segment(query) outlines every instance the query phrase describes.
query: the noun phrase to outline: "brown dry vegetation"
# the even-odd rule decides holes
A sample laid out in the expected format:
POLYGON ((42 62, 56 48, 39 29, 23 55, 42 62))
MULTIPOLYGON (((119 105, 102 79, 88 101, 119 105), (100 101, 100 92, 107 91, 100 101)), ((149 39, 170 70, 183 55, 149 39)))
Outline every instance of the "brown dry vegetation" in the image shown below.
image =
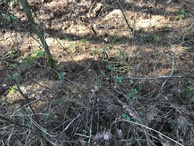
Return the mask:
POLYGON ((182 146, 194 146, 194 140, 194 23, 194 0, 114 0, 45 0, 43 4, 39 1, 29 0, 36 23, 40 26, 58 67, 59 80, 54 80, 42 47, 38 38, 34 33, 20 4, 1 0, 0 5, 0 129, 0 145, 5 146, 66 146, 70 145, 77 146, 182 146), (17 19, 12 22, 8 21, 11 15, 16 16, 17 19), (127 23, 134 29, 132 33, 127 23), (27 102, 24 96, 29 100, 27 102))

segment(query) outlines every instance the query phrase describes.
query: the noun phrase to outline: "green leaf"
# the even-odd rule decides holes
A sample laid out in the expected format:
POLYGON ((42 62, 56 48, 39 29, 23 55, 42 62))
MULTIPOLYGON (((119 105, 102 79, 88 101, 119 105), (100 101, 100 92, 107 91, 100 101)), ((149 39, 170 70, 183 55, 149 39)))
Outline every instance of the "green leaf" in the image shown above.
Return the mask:
POLYGON ((85 44, 87 43, 87 39, 81 39, 81 41, 84 45, 85 44))
POLYGON ((123 114, 120 116, 126 120, 130 121, 130 117, 126 114, 123 114))
POLYGON ((31 56, 33 59, 36 59, 44 57, 44 51, 40 50, 38 50, 34 52, 31 56))
POLYGON ((98 79, 95 81, 95 85, 100 86, 101 85, 101 81, 102 80, 98 79))
POLYGON ((60 80, 64 80, 65 76, 65 75, 64 71, 63 73, 59 73, 58 76, 59 81, 60 80))
POLYGON ((17 17, 12 14, 10 14, 6 17, 7 21, 12 22, 13 22, 17 20, 17 17))
POLYGON ((137 89, 131 89, 131 91, 123 96, 125 96, 125 98, 129 99, 133 97, 138 94, 138 93, 137 89))
POLYGON ((62 99, 58 99, 57 102, 58 105, 60 105, 64 102, 63 101, 62 99))
POLYGON ((47 121, 49 119, 50 115, 51 114, 47 113, 45 115, 45 120, 47 121))
POLYGON ((11 78, 14 80, 16 80, 18 78, 19 74, 18 73, 14 73, 11 78))
POLYGON ((138 124, 140 124, 141 119, 139 118, 138 118, 134 121, 138 124))
POLYGON ((11 17, 9 15, 6 17, 7 21, 11 22, 11 17))
POLYGON ((25 55, 22 57, 22 62, 25 62, 21 65, 24 67, 26 67, 32 64, 34 60, 33 59, 31 56, 25 55))
POLYGON ((12 68, 17 68, 17 64, 12 64, 12 66, 11 64, 12 68))
POLYGON ((185 19, 185 18, 189 17, 189 13, 187 13, 185 9, 181 9, 177 11, 175 15, 175 19, 177 20, 181 19, 185 19))
POLYGON ((152 37, 154 41, 159 41, 160 40, 160 36, 156 34, 153 34, 152 37))
POLYGON ((101 53, 105 52, 105 48, 100 48, 99 51, 101 53))
POLYGON ((111 71, 114 71, 114 67, 110 65, 107 65, 107 69, 111 71))
POLYGON ((103 71, 101 71, 102 76, 105 76, 105 72, 103 71))
POLYGON ((119 51, 121 56, 124 56, 125 52, 122 50, 119 51))
POLYGON ((185 9, 181 9, 175 13, 177 14, 175 15, 183 15, 181 14, 185 15, 187 12, 186 13, 185 9))
POLYGON ((9 90, 9 94, 14 94, 17 90, 17 86, 12 86, 9 90))
POLYGON ((118 83, 122 83, 123 77, 123 76, 118 77, 118 75, 115 79, 116 82, 118 83))
POLYGON ((136 144, 138 142, 133 138, 132 137, 130 144, 131 146, 136 144))
POLYGON ((67 37, 66 39, 67 41, 71 41, 72 39, 67 37))

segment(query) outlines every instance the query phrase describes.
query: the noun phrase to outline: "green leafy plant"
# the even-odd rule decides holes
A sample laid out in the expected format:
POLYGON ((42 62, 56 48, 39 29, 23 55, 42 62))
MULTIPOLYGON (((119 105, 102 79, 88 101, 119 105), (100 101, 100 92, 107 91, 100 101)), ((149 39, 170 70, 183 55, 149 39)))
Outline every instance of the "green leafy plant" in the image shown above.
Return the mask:
POLYGON ((162 26, 163 29, 168 29, 169 28, 168 23, 163 23, 162 26))
POLYGON ((155 41, 159 41, 160 40, 160 36, 156 34, 154 34, 150 37, 155 41))
POLYGON ((6 17, 7 21, 12 22, 13 22, 17 20, 17 17, 12 14, 10 14, 6 17))
POLYGON ((103 60, 107 58, 108 58, 108 54, 110 51, 110 46, 106 46, 108 47, 103 47, 99 49, 99 53, 103 60))
POLYGON ((109 40, 112 44, 113 43, 117 40, 118 36, 118 32, 115 32, 114 34, 110 36, 109 40))
POLYGON ((133 97, 138 94, 138 93, 137 89, 134 89, 134 88, 130 90, 130 92, 124 95, 126 99, 129 99, 133 97))
POLYGON ((138 118, 134 121, 139 124, 141 120, 142 119, 138 118))
POLYGON ((48 121, 50 117, 50 113, 47 112, 45 115, 45 120, 48 121))
POLYGON ((63 100, 62 99, 58 99, 57 102, 58 105, 62 105, 63 104, 63 100))
POLYGON ((124 56, 125 55, 125 51, 123 50, 119 50, 119 52, 120 56, 124 56))
POLYGON ((31 55, 32 59, 34 59, 43 58, 45 54, 46 53, 42 50, 37 50, 31 55))
POLYGON ((17 90, 17 86, 12 86, 9 90, 9 94, 14 94, 17 90))
POLYGON ((65 39, 68 41, 72 41, 72 39, 68 37, 65 39))
POLYGON ((12 80, 16 80, 19 76, 19 74, 18 73, 14 73, 11 77, 12 80))
POLYGON ((21 60, 23 68, 24 67, 26 67, 32 64, 34 60, 33 59, 32 57, 28 55, 24 55, 21 60))
MULTIPOLYGON (((23 125, 28 125, 29 123, 29 119, 28 121, 25 117, 24 119, 25 116, 26 115, 21 112, 18 112, 17 115, 18 118, 21 119, 23 125)), ((30 111, 26 108, 25 111, 28 112, 30 111)))
POLYGON ((10 59, 14 58, 15 54, 14 56, 15 52, 13 49, 11 49, 7 52, 6 57, 6 58, 10 58, 10 59))
POLYGON ((45 56, 45 52, 42 50, 38 50, 34 51, 31 55, 26 54, 22 57, 20 62, 21 62, 23 67, 26 67, 30 65, 36 60, 40 58, 43 58, 45 56))
POLYGON ((78 47, 77 43, 73 42, 75 43, 71 43, 69 47, 67 47, 71 50, 71 54, 74 55, 78 52, 78 47))
POLYGON ((90 50, 90 55, 97 55, 98 54, 98 50, 96 49, 92 50, 90 50))
POLYGON ((107 67, 106 68, 110 71, 114 71, 116 69, 111 65, 107 65, 107 67))
POLYGON ((88 43, 87 42, 87 39, 81 39, 81 43, 84 44, 88 43))
POLYGON ((15 63, 10 66, 14 69, 18 67, 19 66, 15 63))
POLYGON ((185 9, 182 9, 178 10, 175 14, 175 15, 174 19, 177 20, 184 19, 188 17, 189 17, 189 13, 187 13, 185 9))
POLYGON ((64 80, 65 76, 65 75, 64 71, 63 73, 58 73, 58 79, 60 80, 64 80))
POLYGON ((103 71, 101 71, 101 75, 104 76, 105 76, 105 72, 103 71))
POLYGON ((131 119, 127 114, 123 114, 120 116, 126 120, 130 121, 131 119))
POLYGON ((115 82, 118 83, 122 84, 123 78, 123 76, 116 76, 115 78, 115 82))

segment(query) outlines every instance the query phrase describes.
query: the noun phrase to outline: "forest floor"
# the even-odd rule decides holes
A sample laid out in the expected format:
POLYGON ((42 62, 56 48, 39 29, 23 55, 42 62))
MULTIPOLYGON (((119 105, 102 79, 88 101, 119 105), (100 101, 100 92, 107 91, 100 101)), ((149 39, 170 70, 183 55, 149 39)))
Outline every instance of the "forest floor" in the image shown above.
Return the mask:
POLYGON ((28 20, 20 5, 16 2, 10 1, 6 3, 0 0, 0 100, 0 145, 5 146, 69 146, 176 146, 194 146, 194 140, 194 23, 194 0, 95 0, 45 0, 43 4, 35 0, 29 0, 35 22, 40 26, 50 50, 55 60, 59 80, 54 80, 43 49, 28 20))

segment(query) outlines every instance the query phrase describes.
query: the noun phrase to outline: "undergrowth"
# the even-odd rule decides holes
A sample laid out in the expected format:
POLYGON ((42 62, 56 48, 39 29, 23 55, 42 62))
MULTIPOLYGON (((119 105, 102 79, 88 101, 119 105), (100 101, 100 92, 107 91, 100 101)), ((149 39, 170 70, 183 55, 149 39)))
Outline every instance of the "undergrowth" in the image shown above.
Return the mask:
MULTIPOLYGON (((122 40, 121 35, 118 31, 122 31, 121 27, 116 31, 108 30, 112 34, 101 36, 94 41, 90 37, 80 38, 53 39, 51 45, 55 44, 54 50, 58 68, 55 72, 58 76, 58 80, 53 80, 44 49, 38 45, 37 39, 32 35, 37 45, 28 47, 28 51, 19 51, 22 44, 16 43, 10 48, 1 54, 1 61, 0 68, 2 87, 0 90, 0 145, 5 146, 35 145, 46 146, 96 146, 100 145, 105 146, 185 146, 192 146, 194 133, 194 116, 193 109, 194 95, 193 72, 192 60, 193 58, 193 51, 189 52, 186 46, 181 46, 186 42, 190 44, 191 40, 180 40, 187 37, 188 30, 186 30, 183 37, 167 24, 162 24, 158 31, 155 32, 147 30, 136 28, 136 23, 134 22, 134 29, 130 28, 127 19, 123 22, 128 23, 124 28, 129 32, 130 36, 122 40), (91 57, 88 59, 80 59, 84 53, 91 57), (172 34, 166 35, 163 31, 167 31, 172 34), (92 44, 100 40, 98 45, 92 44), (123 47, 124 43, 129 45, 123 47), (172 41, 177 41, 174 45, 172 41), (168 39, 172 36, 172 40, 168 39)), ((189 18, 189 13, 185 9, 181 9, 172 14, 172 21, 181 21, 189 18)), ((16 17, 11 14, 6 17, 8 22, 17 21, 16 17)), ((122 11, 122 16, 126 16, 124 10, 121 6, 129 3, 122 3, 118 2, 122 11)), ((99 16, 109 5, 105 3, 106 7, 99 12, 99 16)), ((15 42, 19 42, 18 38, 11 37, 15 42)), ((92 3, 94 7, 98 4, 92 3)), ((134 10, 137 7, 133 5, 134 10)), ((115 6, 114 3, 110 6, 115 6)))

